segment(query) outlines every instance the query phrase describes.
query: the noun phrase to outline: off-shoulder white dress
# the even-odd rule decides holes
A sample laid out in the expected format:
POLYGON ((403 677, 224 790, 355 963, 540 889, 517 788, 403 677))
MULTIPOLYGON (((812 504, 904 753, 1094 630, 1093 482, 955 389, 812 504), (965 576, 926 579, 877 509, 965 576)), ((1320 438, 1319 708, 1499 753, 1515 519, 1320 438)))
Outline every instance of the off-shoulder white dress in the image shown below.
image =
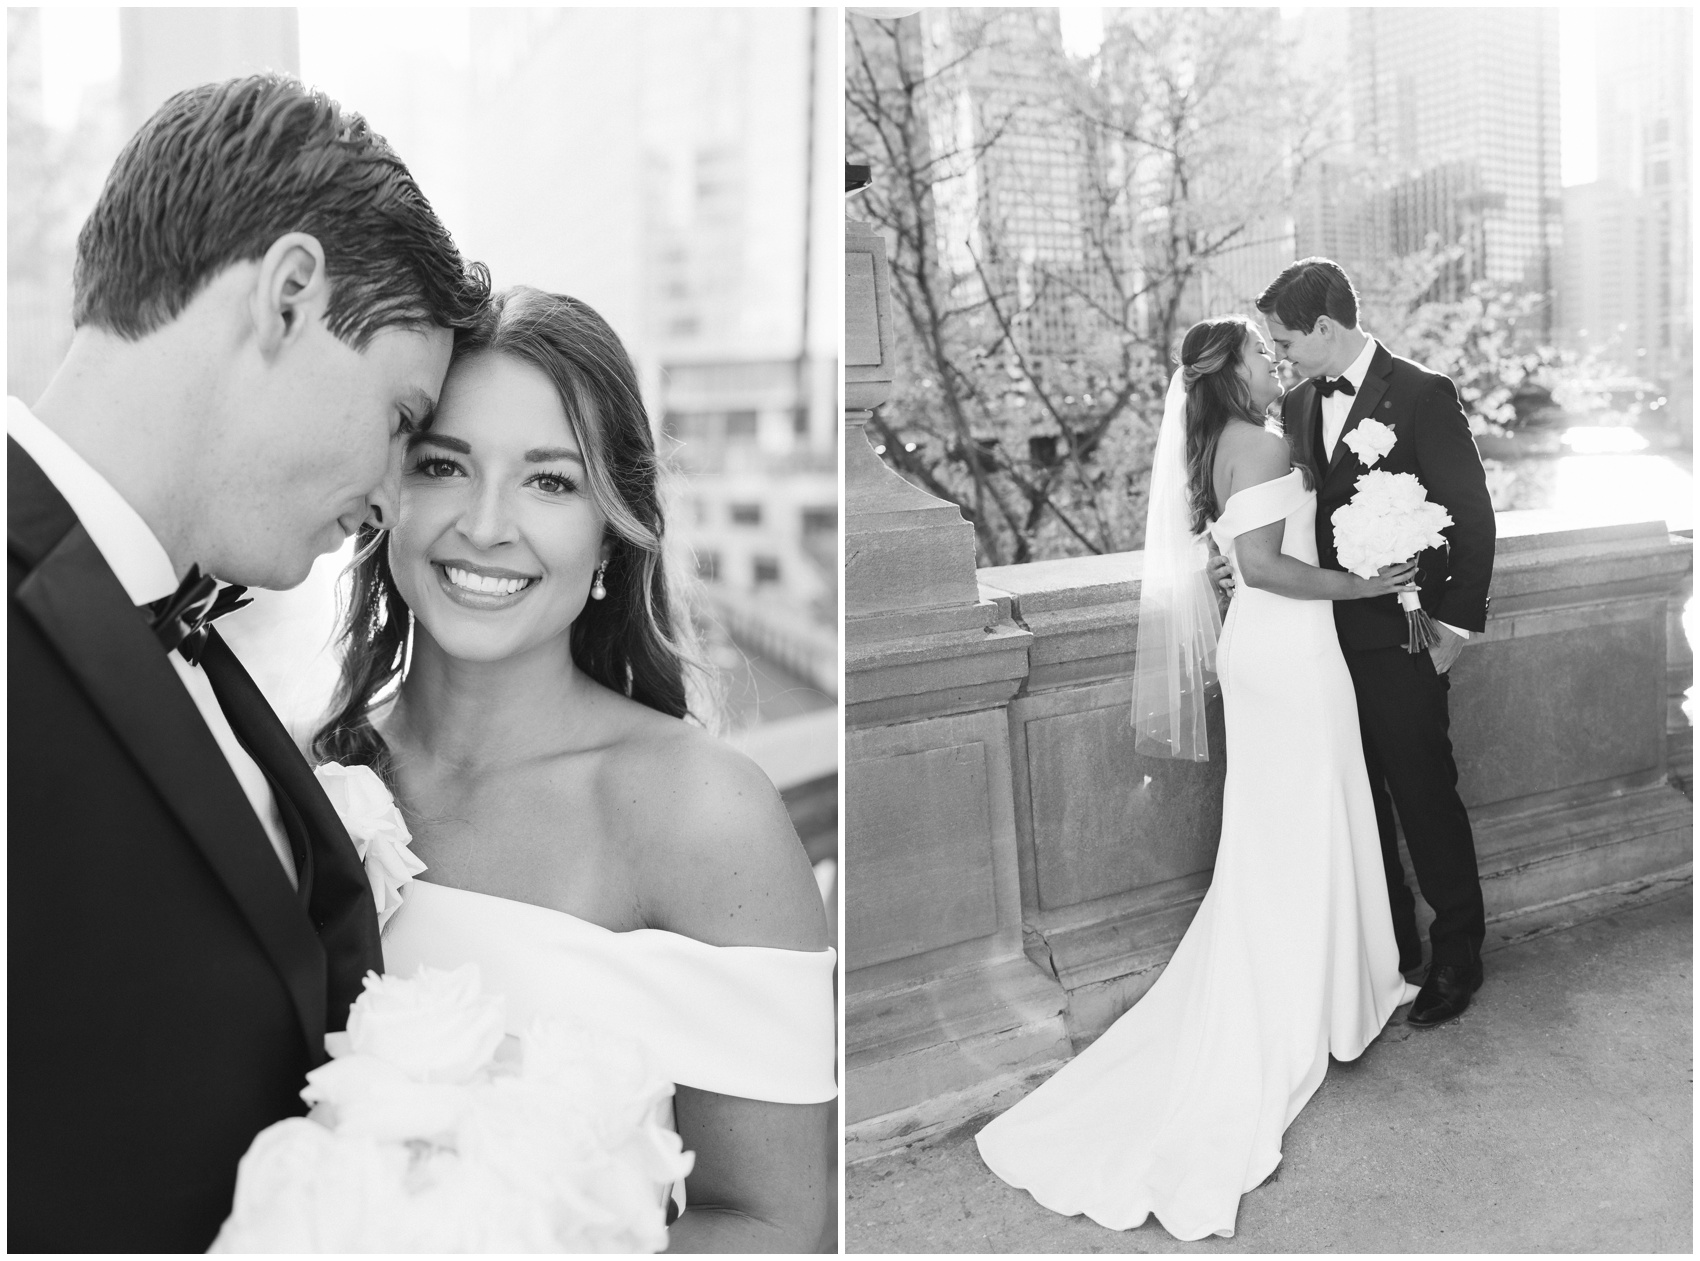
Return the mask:
POLYGON ((1100 1038, 976 1136, 981 1155, 992 1171, 1059 1214, 1084 1214, 1112 1229, 1139 1227, 1153 1213, 1168 1232, 1183 1241, 1233 1235, 1240 1196, 1262 1183, 1280 1161, 1282 1134, 1324 1079, 1329 1057, 1350 1061, 1361 1054, 1400 1004, 1415 996, 1399 973, 1376 823, 1362 752, 1353 685, 1338 644, 1330 601, 1289 599, 1240 582, 1234 540, 1247 531, 1284 519, 1283 554, 1315 566, 1315 498, 1296 471, 1232 495, 1211 532, 1236 571, 1237 588, 1219 640, 1217 662, 1224 700, 1227 758, 1221 837, 1210 889, 1168 965, 1151 989, 1100 1038))
MULTIPOLYGON (((387 972, 408 977, 420 965, 449 969, 476 962, 484 992, 503 995, 508 1033, 522 1036, 537 1017, 566 1017, 589 1033, 603 1032, 641 1042, 658 1072, 676 1084, 733 1096, 784 1103, 820 1103, 836 1097, 833 983, 835 952, 710 945, 673 932, 650 929, 616 932, 553 909, 415 879, 405 887, 402 905, 385 926, 382 943, 387 972)), ((682 1188, 675 1188, 675 1200, 683 1210, 682 1188)))

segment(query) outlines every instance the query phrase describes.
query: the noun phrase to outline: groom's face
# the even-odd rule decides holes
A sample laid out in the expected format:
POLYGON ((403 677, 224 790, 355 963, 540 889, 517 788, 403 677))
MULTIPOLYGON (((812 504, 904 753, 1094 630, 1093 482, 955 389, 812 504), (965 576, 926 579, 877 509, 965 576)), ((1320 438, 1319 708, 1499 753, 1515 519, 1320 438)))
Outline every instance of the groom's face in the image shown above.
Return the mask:
POLYGON ((448 329, 395 327, 379 330, 357 351, 315 321, 310 330, 266 368, 238 375, 223 408, 225 450, 215 465, 223 475, 222 510, 208 567, 222 579, 273 589, 286 589, 303 582, 317 556, 334 551, 369 518, 389 528, 397 521, 400 465, 407 433, 428 424, 446 374, 453 338, 448 329))
POLYGON ((1288 328, 1271 312, 1266 317, 1269 339, 1277 358, 1289 362, 1297 374, 1306 377, 1320 377, 1326 374, 1334 347, 1327 335, 1327 317, 1319 318, 1310 332, 1304 333, 1288 328))

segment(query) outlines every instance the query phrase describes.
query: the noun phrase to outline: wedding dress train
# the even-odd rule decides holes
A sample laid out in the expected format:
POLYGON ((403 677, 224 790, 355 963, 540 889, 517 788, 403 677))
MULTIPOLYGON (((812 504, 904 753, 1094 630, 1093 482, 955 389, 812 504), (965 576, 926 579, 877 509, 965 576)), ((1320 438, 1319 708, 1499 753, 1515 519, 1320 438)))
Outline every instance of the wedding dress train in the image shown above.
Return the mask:
POLYGON ((1210 889, 1166 969, 1145 996, 1089 1047, 976 1136, 981 1156, 992 1171, 1057 1213, 1083 1214, 1112 1229, 1136 1228, 1151 1214, 1178 1240, 1233 1235, 1240 1195, 1258 1186, 1279 1164, 1283 1132, 1322 1082, 1330 1057, 1349 1061, 1362 1053, 1398 1007, 1416 995, 1399 974, 1376 823, 1361 747, 1353 685, 1339 648, 1330 601, 1288 599, 1241 582, 1232 546, 1237 535, 1284 518, 1283 553, 1315 566, 1315 498, 1296 471, 1232 495, 1211 532, 1234 567, 1237 586, 1217 649, 1228 749, 1220 842, 1210 889))

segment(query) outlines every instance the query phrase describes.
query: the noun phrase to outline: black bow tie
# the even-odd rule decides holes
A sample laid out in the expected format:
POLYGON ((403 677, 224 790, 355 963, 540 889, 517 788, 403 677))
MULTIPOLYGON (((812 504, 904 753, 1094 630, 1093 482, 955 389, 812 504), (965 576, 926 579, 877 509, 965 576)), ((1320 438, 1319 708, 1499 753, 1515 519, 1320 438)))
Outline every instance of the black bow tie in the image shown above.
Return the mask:
POLYGON ((1342 376, 1331 380, 1320 378, 1312 379, 1319 396, 1326 398, 1338 392, 1348 396, 1355 396, 1355 388, 1349 379, 1342 376))
POLYGON ((167 652, 178 650, 191 665, 197 665, 206 641, 208 623, 253 601, 245 597, 246 587, 229 584, 220 589, 217 580, 210 575, 201 575, 197 565, 192 565, 173 595, 146 604, 151 627, 167 652))

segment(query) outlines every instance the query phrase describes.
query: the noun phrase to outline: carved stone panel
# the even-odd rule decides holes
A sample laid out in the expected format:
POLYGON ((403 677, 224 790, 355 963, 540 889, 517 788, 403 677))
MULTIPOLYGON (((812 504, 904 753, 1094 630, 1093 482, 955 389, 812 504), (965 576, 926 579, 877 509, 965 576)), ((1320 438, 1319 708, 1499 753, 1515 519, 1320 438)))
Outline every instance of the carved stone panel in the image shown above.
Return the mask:
POLYGON ((854 872, 855 896, 847 900, 846 958, 861 968, 992 934, 997 924, 986 746, 977 741, 849 763, 846 769, 846 866, 854 872))
MULTIPOLYGON (((1067 711, 1025 721, 1025 740, 1034 866, 1039 908, 1050 910, 1115 895, 1211 869, 1220 833, 1222 765, 1220 748, 1213 748, 1211 762, 1197 763, 1137 755, 1126 702, 1113 706, 1067 711)), ((1220 732, 1220 714, 1213 715, 1212 732, 1220 732)))
POLYGON ((880 334, 877 315, 876 277, 874 255, 870 252, 852 252, 846 254, 846 293, 845 360, 848 365, 862 367, 879 365, 881 361, 880 334))
POLYGON ((1468 648, 1454 669, 1449 699, 1453 742, 1460 768, 1460 795, 1468 808, 1661 770, 1664 756, 1665 670, 1664 601, 1644 600, 1517 615, 1509 636, 1501 634, 1468 648))

